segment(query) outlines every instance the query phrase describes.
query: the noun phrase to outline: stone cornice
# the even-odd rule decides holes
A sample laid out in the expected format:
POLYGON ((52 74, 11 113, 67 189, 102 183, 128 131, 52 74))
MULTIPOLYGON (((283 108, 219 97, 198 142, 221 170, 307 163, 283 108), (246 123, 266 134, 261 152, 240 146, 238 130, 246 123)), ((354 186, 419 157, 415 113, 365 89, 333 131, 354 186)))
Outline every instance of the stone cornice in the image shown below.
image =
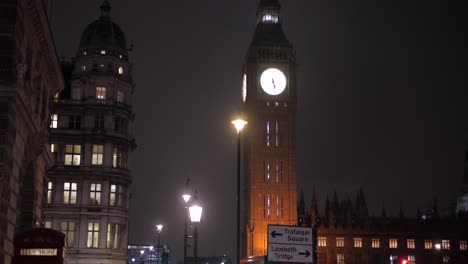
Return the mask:
POLYGON ((26 7, 31 17, 31 21, 37 22, 38 23, 33 23, 33 27, 36 33, 38 44, 39 42, 39 49, 42 54, 45 60, 47 75, 48 79, 52 82, 49 84, 54 84, 54 87, 50 87, 52 94, 54 94, 59 91, 63 89, 65 85, 61 70, 60 64, 58 60, 57 54, 52 32, 46 12, 45 8, 41 0, 26 0, 26 7))

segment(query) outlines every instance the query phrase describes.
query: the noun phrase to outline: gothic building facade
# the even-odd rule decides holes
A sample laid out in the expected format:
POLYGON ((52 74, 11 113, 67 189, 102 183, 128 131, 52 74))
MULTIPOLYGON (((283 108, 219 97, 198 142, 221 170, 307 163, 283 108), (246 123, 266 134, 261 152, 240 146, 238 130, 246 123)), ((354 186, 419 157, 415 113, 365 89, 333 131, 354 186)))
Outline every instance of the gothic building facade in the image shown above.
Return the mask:
POLYGON ((300 200, 298 209, 299 219, 299 225, 310 226, 315 229, 316 236, 316 247, 315 258, 319 264, 343 263, 358 264, 401 264, 405 260, 410 264, 454 263, 459 264, 468 263, 468 222, 454 216, 440 216, 436 205, 426 214, 417 212, 413 218, 405 217, 401 209, 398 217, 388 217, 384 208, 380 217, 369 217, 365 198, 362 189, 357 194, 355 204, 349 199, 339 201, 336 192, 331 202, 327 197, 325 205, 324 215, 319 214, 318 202, 315 193, 312 198, 310 212, 305 213, 303 194, 300 200))
POLYGON ((56 53, 50 25, 52 5, 52 1, 23 0, 25 1, 8 0, 0 2, 0 263, 11 263, 14 248, 13 239, 19 233, 40 226, 43 221, 44 192, 47 179, 46 172, 53 163, 53 158, 48 141, 48 127, 53 95, 65 87, 56 53))
POLYGON ((50 140, 51 150, 55 157, 56 164, 49 172, 50 179, 47 183, 45 221, 46 226, 66 233, 68 246, 66 256, 67 263, 127 263, 127 243, 129 188, 132 180, 128 165, 128 154, 135 146, 131 130, 134 114, 132 110, 132 98, 134 87, 131 68, 125 35, 120 27, 112 21, 110 14, 111 7, 107 0, 100 6, 101 14, 98 19, 87 26, 83 32, 76 55, 71 61, 63 62, 63 73, 67 83, 65 89, 54 100, 50 126, 50 140))

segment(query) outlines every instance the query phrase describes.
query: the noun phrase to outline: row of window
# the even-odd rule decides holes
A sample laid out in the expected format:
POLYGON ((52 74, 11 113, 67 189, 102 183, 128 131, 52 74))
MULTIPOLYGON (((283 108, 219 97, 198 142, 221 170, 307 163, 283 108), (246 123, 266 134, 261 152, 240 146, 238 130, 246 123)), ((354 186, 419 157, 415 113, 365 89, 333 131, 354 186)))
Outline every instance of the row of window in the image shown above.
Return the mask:
MULTIPOLYGON (((61 124, 59 127, 59 114, 51 114, 50 128, 61 128, 78 129, 82 129, 82 115, 74 115, 60 116, 65 119, 65 124, 61 124), (68 127, 64 127, 66 126, 66 119, 68 119, 68 127)), ((126 134, 127 128, 127 119, 120 117, 114 117, 114 126, 113 131, 121 133, 126 134)), ((104 113, 96 113, 94 117, 94 129, 105 129, 105 117, 104 113)))
MULTIPOLYGON (((80 166, 82 163, 82 146, 77 144, 65 144, 64 164, 68 166, 80 166)), ((127 168, 128 164, 128 155, 127 150, 120 146, 113 146, 112 159, 112 167, 117 168, 127 168)), ((91 165, 96 166, 102 166, 104 159, 104 145, 98 144, 93 144, 92 147, 91 165)), ((52 142, 51 147, 51 153, 57 154, 61 145, 52 142)))
MULTIPOLYGON (((450 250, 450 240, 441 240, 441 243, 433 244, 433 240, 424 240, 424 248, 427 249, 433 249, 433 248, 437 249, 450 250)), ((319 247, 327 247, 327 237, 317 237, 317 243, 319 247)), ((381 244, 381 239, 377 238, 371 238, 371 248, 380 248, 381 244)), ((416 249, 416 244, 415 239, 406 239, 406 248, 411 249, 416 249)), ((363 238, 355 237, 354 240, 354 248, 363 248, 363 238)), ((398 239, 394 238, 390 238, 388 241, 389 248, 398 248, 398 239)), ((345 237, 336 237, 336 247, 345 247, 345 237)), ((468 247, 467 241, 459 241, 459 249, 466 251, 468 247)))
MULTIPOLYGON (((62 200, 63 204, 76 205, 77 203, 77 198, 79 193, 78 188, 78 183, 74 182, 63 182, 63 193, 62 200)), ((121 185, 111 184, 109 190, 109 206, 113 206, 120 207, 124 206, 124 187, 121 185)), ((101 183, 90 183, 88 189, 89 200, 88 201, 89 205, 102 205, 102 192, 103 188, 101 183)), ((53 202, 54 186, 54 182, 48 182, 47 189, 47 204, 51 204, 53 202)))
MULTIPOLYGON (((99 53, 101 55, 107 55, 110 53, 107 50, 103 49, 101 49, 99 53)), ((88 55, 88 52, 87 51, 83 51, 82 53, 84 56, 88 55)), ((120 54, 117 56, 121 59, 124 57, 122 56, 124 55, 120 54)))
MULTIPOLYGON (((124 73, 124 68, 122 66, 118 66, 120 67, 117 67, 117 72, 120 76, 121 75, 124 73)), ((86 72, 88 69, 87 65, 84 64, 80 66, 82 72, 86 72)), ((93 63, 93 68, 95 71, 98 67, 98 66, 94 61, 93 63)), ((99 63, 99 68, 104 68, 105 66, 102 62, 100 65, 99 63)), ((112 64, 108 64, 108 68, 111 69, 112 69, 112 64)))
MULTIPOLYGON (((125 103, 125 93, 122 89, 117 89, 117 93, 113 96, 109 96, 110 89, 108 87, 102 86, 96 86, 95 89, 94 94, 94 98, 97 100, 101 101, 109 99, 113 99, 118 103, 125 103)), ((82 87, 72 87, 71 90, 71 99, 74 100, 81 100, 83 97, 83 91, 82 87)), ((58 102, 59 100, 59 93, 57 93, 54 97, 54 102, 58 102)))
POLYGON ((282 183, 283 181, 283 161, 273 160, 275 161, 265 160, 267 161, 263 161, 263 169, 264 181, 267 182, 275 181, 277 183, 282 183))
POLYGON ((272 195, 274 194, 267 194, 263 196, 263 208, 262 206, 263 214, 263 218, 265 219, 269 219, 273 216, 277 219, 282 219, 284 215, 283 201, 283 197, 277 193, 278 194, 272 195))
MULTIPOLYGON (((113 249, 121 249, 122 239, 122 233, 124 226, 119 224, 109 223, 107 226, 107 231, 106 248, 113 249)), ((96 221, 89 221, 87 227, 87 239, 86 248, 98 248, 99 246, 100 223, 96 221)), ((76 223, 73 221, 62 221, 60 224, 60 231, 64 233, 66 236, 68 247, 71 248, 75 247, 75 233, 78 231, 76 227, 76 223)), ((52 223, 49 221, 45 221, 45 228, 52 228, 52 223)))
MULTIPOLYGON (((345 264, 345 254, 341 253, 337 253, 339 254, 336 254, 336 263, 339 264, 345 264)), ((326 256, 326 254, 319 254, 318 259, 318 264, 323 264, 327 263, 326 256)), ((408 255, 406 260, 408 264, 416 264, 416 256, 414 255, 408 255)), ((389 255, 390 264, 399 264, 398 256, 394 255, 389 255)), ((442 263, 450 263, 450 256, 442 256, 442 263)), ((360 256, 355 258, 355 263, 362 263, 362 256, 361 258, 360 256)), ((378 259, 376 263, 381 263, 378 259)))

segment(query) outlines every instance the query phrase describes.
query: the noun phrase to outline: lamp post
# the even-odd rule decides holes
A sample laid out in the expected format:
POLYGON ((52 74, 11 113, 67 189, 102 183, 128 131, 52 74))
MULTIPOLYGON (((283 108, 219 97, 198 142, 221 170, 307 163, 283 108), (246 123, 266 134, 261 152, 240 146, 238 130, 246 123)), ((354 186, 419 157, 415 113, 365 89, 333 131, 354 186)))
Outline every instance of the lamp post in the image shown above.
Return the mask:
POLYGON ((234 120, 231 122, 234 126, 237 132, 237 223, 236 230, 237 228, 236 241, 236 263, 238 264, 240 260, 240 164, 241 166, 240 161, 241 137, 241 133, 245 125, 247 125, 247 121, 244 120, 239 118, 239 119, 234 120))
POLYGON ((162 255, 160 251, 161 246, 160 245, 160 235, 163 228, 163 225, 159 224, 157 226, 156 224, 156 229, 158 233, 157 242, 157 248, 158 260, 158 264, 162 263, 161 262, 161 257, 162 255))
POLYGON ((198 237, 198 226, 201 220, 202 212, 203 208, 199 205, 195 195, 192 204, 189 208, 189 210, 191 221, 193 225, 194 230, 193 234, 194 240, 194 249, 193 253, 195 262, 195 264, 198 264, 198 241, 197 243, 198 237))
POLYGON ((191 197, 188 191, 188 186, 190 179, 187 179, 186 184, 186 188, 185 192, 182 196, 183 199, 185 204, 184 205, 185 209, 184 218, 184 259, 183 257, 184 264, 186 264, 187 252, 187 235, 188 217, 188 209, 187 205, 191 197))

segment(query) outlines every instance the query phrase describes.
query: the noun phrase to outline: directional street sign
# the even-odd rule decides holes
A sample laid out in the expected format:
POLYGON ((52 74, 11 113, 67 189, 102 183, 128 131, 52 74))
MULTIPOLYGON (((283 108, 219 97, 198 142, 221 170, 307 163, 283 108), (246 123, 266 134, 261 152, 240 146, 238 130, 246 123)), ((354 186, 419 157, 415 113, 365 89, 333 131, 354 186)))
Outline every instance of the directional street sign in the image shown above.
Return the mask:
POLYGON ((292 262, 313 263, 313 245, 312 228, 307 227, 268 225, 268 261, 285 262, 292 262))

